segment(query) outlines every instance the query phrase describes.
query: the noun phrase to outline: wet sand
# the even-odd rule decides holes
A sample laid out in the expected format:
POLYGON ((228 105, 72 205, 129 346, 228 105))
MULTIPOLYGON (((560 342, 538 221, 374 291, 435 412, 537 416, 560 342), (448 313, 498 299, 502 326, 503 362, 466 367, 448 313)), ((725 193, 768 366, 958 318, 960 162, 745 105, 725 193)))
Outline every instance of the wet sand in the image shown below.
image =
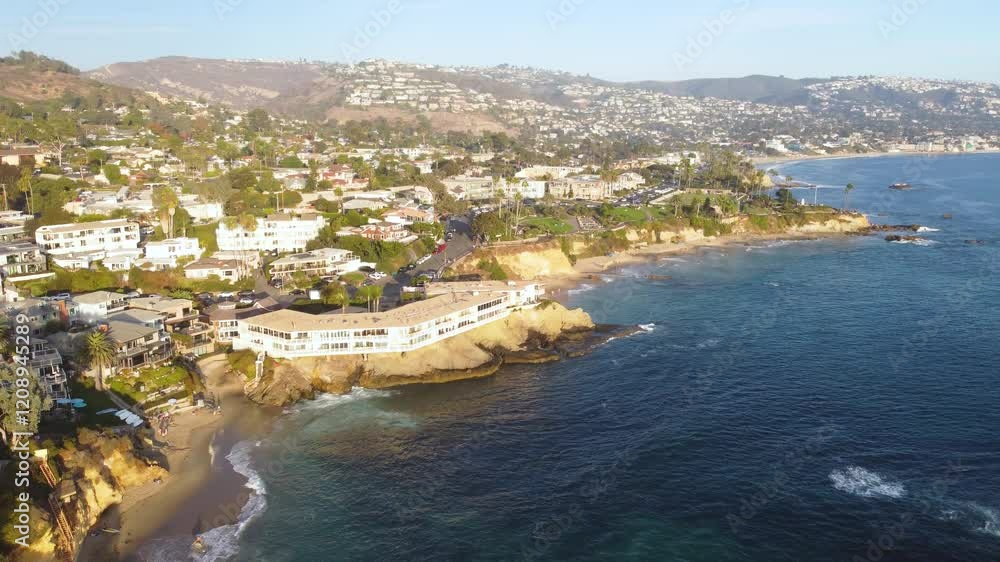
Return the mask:
POLYGON ((196 534, 218 526, 234 523, 248 497, 245 478, 234 471, 225 457, 235 444, 246 439, 257 439, 266 432, 274 413, 251 403, 244 397, 242 383, 236 376, 227 374, 226 356, 218 355, 199 362, 206 377, 208 390, 220 397, 223 415, 214 415, 206 410, 176 415, 167 435, 158 439, 159 450, 166 458, 165 466, 171 474, 162 482, 129 489, 124 494, 122 503, 107 510, 94 528, 99 529, 107 527, 120 529, 121 533, 89 537, 81 549, 78 560, 150 560, 143 544, 165 537, 183 537, 183 541, 193 541, 196 534))

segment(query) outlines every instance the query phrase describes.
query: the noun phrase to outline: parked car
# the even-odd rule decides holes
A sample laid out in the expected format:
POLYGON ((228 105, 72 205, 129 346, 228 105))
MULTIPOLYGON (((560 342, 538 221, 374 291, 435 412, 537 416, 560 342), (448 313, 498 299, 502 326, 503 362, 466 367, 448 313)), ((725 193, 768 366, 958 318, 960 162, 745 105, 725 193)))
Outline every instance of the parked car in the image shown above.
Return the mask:
POLYGON ((235 297, 234 293, 230 292, 222 292, 218 294, 218 298, 221 300, 231 300, 235 297))
POLYGON ((386 274, 380 272, 376 272, 372 274, 371 273, 370 278, 376 281, 382 280, 382 279, 386 278, 386 274))

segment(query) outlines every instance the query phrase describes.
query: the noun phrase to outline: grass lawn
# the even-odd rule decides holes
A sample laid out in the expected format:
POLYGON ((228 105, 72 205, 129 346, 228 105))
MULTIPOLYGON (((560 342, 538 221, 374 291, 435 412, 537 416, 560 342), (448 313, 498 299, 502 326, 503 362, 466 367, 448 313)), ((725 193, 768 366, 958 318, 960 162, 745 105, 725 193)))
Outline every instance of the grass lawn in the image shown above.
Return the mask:
POLYGON ((565 222, 556 218, 550 217, 530 217, 521 221, 521 225, 528 229, 534 229, 544 233, 556 235, 567 234, 573 231, 571 226, 565 222))
POLYGON ((216 231, 218 227, 218 223, 211 223, 202 225, 192 226, 188 228, 187 236, 199 239, 201 248, 206 249, 206 255, 218 251, 218 246, 216 236, 216 231))
POLYGON ((139 371, 138 377, 129 377, 123 376, 111 377, 107 379, 108 386, 117 394, 132 403, 140 403, 145 401, 149 395, 157 391, 183 383, 188 389, 193 387, 192 375, 184 367, 177 365, 167 365, 153 369, 146 369, 139 371))
POLYGON ((632 224, 645 222, 648 218, 646 209, 629 207, 614 207, 606 212, 604 216, 606 220, 612 223, 628 223, 632 224))
POLYGON ((321 301, 314 301, 307 299, 297 299, 288 309, 299 312, 316 315, 325 314, 336 310, 340 310, 340 306, 326 304, 321 301))
POLYGON ((107 414, 97 416, 97 412, 111 408, 118 408, 107 393, 97 390, 92 379, 84 377, 77 377, 69 382, 71 397, 83 399, 87 406, 79 412, 81 416, 80 420, 82 425, 89 427, 116 426, 121 424, 121 420, 113 415, 107 414))

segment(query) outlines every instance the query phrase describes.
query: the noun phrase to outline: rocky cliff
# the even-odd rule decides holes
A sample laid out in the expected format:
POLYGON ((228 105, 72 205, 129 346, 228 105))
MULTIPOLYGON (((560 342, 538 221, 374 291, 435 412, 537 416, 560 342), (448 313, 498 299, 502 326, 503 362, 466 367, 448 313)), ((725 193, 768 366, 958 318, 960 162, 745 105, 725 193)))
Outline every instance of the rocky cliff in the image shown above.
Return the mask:
POLYGON ((535 308, 515 311, 507 318, 410 353, 372 354, 366 362, 359 356, 341 356, 279 361, 274 371, 248 392, 251 399, 267 405, 285 405, 314 396, 316 392, 345 393, 358 386, 366 388, 387 388, 422 383, 441 383, 493 375, 506 362, 541 362, 558 359, 564 352, 559 348, 562 343, 572 341, 576 335, 593 331, 595 327, 588 314, 580 310, 569 310, 557 303, 547 302, 535 308))
MULTIPOLYGON (((140 456, 131 437, 122 437, 82 428, 74 441, 66 440, 61 450, 48 463, 62 480, 72 484, 68 488, 76 494, 62 507, 73 532, 76 546, 82 543, 86 533, 97 521, 100 515, 108 508, 122 501, 122 494, 125 489, 146 484, 158 478, 164 478, 168 475, 165 469, 151 464, 140 456)), ((18 560, 31 561, 49 561, 57 558, 56 552, 58 541, 47 502, 38 500, 33 511, 37 516, 32 525, 33 533, 36 538, 29 548, 18 552, 18 560)))

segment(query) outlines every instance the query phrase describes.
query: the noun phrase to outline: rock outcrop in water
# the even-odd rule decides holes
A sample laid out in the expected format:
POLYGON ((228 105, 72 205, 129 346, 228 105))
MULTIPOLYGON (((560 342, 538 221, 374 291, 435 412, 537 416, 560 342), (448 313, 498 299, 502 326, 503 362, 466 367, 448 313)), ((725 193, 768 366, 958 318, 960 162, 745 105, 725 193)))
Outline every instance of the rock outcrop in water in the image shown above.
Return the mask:
POLYGON ((492 376, 505 364, 544 363, 579 354, 580 350, 609 337, 614 332, 596 327, 587 313, 581 310, 569 310, 556 302, 547 302, 535 308, 515 311, 507 318, 412 352, 370 355, 367 362, 360 356, 337 356, 279 361, 274 371, 248 392, 250 399, 262 404, 282 406, 313 397, 319 392, 343 394, 355 387, 382 389, 415 384, 441 383, 492 376))

